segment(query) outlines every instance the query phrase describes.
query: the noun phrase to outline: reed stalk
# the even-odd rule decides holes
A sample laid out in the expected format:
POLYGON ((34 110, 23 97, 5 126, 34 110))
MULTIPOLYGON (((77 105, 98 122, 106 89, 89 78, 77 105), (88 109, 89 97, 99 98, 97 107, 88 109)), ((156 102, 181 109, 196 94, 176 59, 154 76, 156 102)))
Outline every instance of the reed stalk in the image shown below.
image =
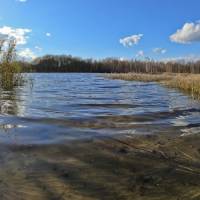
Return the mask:
POLYGON ((200 99, 200 74, 176 74, 172 73, 154 74, 147 74, 127 73, 117 73, 115 74, 107 74, 106 77, 113 79, 118 79, 132 81, 154 82, 158 82, 166 86, 179 89, 182 91, 187 93, 191 95, 192 97, 200 99))

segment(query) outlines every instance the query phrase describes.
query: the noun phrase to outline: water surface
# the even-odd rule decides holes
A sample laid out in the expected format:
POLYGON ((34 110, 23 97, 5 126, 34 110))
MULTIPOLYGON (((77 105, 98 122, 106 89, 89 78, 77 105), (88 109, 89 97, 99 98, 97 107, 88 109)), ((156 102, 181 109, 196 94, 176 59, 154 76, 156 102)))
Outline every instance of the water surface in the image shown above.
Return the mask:
POLYGON ((180 194, 188 200, 192 195, 198 198, 200 185, 199 178, 200 154, 198 150, 199 146, 198 137, 188 140, 187 135, 197 135, 200 131, 200 103, 176 90, 165 88, 155 83, 132 82, 106 79, 101 74, 27 74, 31 82, 25 86, 19 87, 12 91, 1 91, 0 102, 0 200, 80 200, 124 200, 129 199, 142 200, 165 199, 178 199, 180 194), (178 139, 160 140, 160 135, 172 138, 178 137, 178 139), (176 156, 174 160, 163 153, 164 149, 171 155, 176 156), (147 135, 144 141, 135 137, 147 135), (134 138, 129 140, 123 138, 134 138))
POLYGON ((10 92, 6 91, 2 92, 0 101, 1 105, 0 128, 0 134, 1 142, 6 143, 29 144, 40 144, 61 143, 68 140, 120 134, 149 134, 164 133, 181 134, 194 133, 199 131, 200 123, 200 103, 187 96, 175 90, 165 88, 155 83, 150 83, 132 82, 106 79, 102 76, 98 74, 29 74, 28 76, 32 79, 32 83, 10 92))

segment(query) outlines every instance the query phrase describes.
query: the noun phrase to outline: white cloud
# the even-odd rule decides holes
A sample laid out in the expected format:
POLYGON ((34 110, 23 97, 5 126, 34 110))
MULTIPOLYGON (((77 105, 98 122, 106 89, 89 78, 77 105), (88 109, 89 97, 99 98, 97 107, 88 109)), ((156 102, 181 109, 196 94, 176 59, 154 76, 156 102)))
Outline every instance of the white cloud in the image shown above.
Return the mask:
POLYGON ((51 37, 51 33, 47 32, 46 35, 47 37, 51 37))
POLYGON ((26 60, 32 60, 36 58, 36 56, 32 50, 28 48, 24 48, 26 49, 23 49, 18 52, 18 56, 21 58, 25 59, 26 60))
POLYGON ((27 2, 27 0, 17 0, 18 2, 22 2, 23 3, 27 2))
POLYGON ((39 51, 42 51, 42 48, 38 46, 35 46, 35 49, 39 51))
POLYGON ((193 54, 189 55, 176 57, 166 58, 161 61, 168 62, 175 62, 182 63, 195 62, 200 60, 200 55, 196 55, 193 54))
POLYGON ((16 29, 8 26, 4 26, 0 28, 0 37, 7 38, 11 39, 11 38, 15 39, 18 45, 23 45, 27 43, 27 39, 30 38, 26 35, 31 32, 33 31, 31 29, 17 28, 16 29))
POLYGON ((125 61, 126 59, 127 58, 121 57, 120 56, 119 61, 125 61))
POLYGON ((141 50, 137 52, 136 57, 144 57, 144 51, 141 50))
POLYGON ((120 39, 119 43, 120 42, 124 47, 130 47, 139 43, 139 42, 143 36, 143 34, 137 34, 139 35, 134 35, 130 36, 120 39))
POLYGON ((193 42, 200 42, 200 21, 198 21, 194 23, 185 23, 182 28, 177 30, 176 33, 175 33, 170 36, 170 40, 173 42, 185 44, 189 44, 193 42))
POLYGON ((164 54, 168 51, 166 49, 162 48, 154 48, 153 51, 155 53, 162 54, 164 54))
POLYGON ((4 34, 0 33, 0 40, 5 40, 8 36, 4 34))

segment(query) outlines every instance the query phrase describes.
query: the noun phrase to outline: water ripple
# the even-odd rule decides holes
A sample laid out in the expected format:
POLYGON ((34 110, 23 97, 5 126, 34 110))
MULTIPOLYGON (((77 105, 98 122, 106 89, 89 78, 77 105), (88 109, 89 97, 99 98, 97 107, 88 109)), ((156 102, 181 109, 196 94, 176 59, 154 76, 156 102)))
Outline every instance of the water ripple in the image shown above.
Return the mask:
POLYGON ((9 143, 38 144, 49 143, 58 143, 67 140, 116 134, 144 134, 167 133, 184 135, 189 134, 195 134, 199 133, 200 127, 200 103, 177 91, 162 87, 157 84, 153 83, 132 82, 117 80, 108 80, 98 74, 30 74, 33 83, 33 87, 26 86, 19 88, 11 92, 6 91, 1 93, 0 104, 0 138, 2 142, 9 143))

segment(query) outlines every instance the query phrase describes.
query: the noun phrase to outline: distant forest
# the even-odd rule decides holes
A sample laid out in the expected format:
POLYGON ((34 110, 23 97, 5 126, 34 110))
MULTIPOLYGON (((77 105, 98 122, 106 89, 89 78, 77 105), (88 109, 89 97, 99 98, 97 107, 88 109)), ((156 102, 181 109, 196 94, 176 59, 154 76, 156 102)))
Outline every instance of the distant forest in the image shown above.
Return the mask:
POLYGON ((45 55, 47 56, 40 57, 36 59, 31 63, 27 63, 21 62, 24 72, 63 72, 63 73, 67 72, 104 73, 126 73, 130 72, 139 73, 162 73, 166 72, 173 73, 200 73, 200 61, 187 63, 169 62, 159 62, 151 61, 125 60, 121 60, 113 58, 109 58, 100 60, 87 59, 83 59, 76 57, 69 56, 63 55, 59 56, 55 55, 45 55))

